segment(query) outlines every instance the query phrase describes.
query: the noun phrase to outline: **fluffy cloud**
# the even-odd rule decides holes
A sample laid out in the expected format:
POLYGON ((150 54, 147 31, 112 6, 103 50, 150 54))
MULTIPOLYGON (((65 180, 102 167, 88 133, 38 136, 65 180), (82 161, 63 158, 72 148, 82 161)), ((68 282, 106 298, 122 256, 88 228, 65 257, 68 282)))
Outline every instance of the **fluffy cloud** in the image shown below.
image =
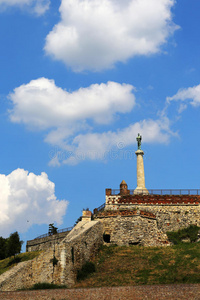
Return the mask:
POLYGON ((17 6, 22 8, 26 7, 27 8, 31 8, 33 12, 37 14, 37 15, 41 15, 45 13, 49 8, 50 2, 50 0, 0 0, 0 9, 5 9, 12 6, 17 6))
POLYGON ((167 97, 167 102, 169 103, 172 101, 181 101, 185 103, 181 103, 181 107, 180 108, 184 109, 186 108, 186 104, 189 103, 193 106, 196 107, 200 105, 200 85, 198 85, 196 86, 183 89, 180 89, 175 95, 171 97, 167 97))
POLYGON ((55 221, 60 225, 62 222, 62 218, 65 213, 68 203, 66 200, 58 200, 55 195, 55 184, 49 180, 46 173, 41 173, 41 175, 36 175, 22 169, 18 169, 7 175, 0 174, 0 236, 8 236, 12 232, 16 230, 20 232, 25 232, 33 224, 48 224, 55 221))
POLYGON ((70 93, 56 86, 54 81, 44 78, 42 78, 32 81, 15 89, 13 93, 9 96, 15 106, 11 112, 11 121, 21 123, 44 129, 54 127, 65 127, 70 128, 71 124, 89 119, 98 124, 109 124, 117 113, 126 113, 132 110, 135 103, 135 96, 132 94, 133 86, 126 84, 121 84, 113 82, 109 82, 106 84, 94 84, 87 88, 81 88, 74 92, 70 93))
POLYGON ((97 71, 112 67, 118 61, 123 62, 132 57, 138 55, 147 55, 157 53, 170 35, 178 28, 172 21, 172 17, 171 8, 175 5, 175 0, 128 0, 124 1, 114 0, 62 0, 60 8, 61 20, 46 37, 45 51, 55 59, 63 61, 66 65, 71 67, 75 71, 90 70, 97 71))
POLYGON ((131 111, 135 105, 134 87, 131 85, 112 82, 98 84, 94 84, 86 88, 81 88, 71 93, 56 86, 54 81, 45 78, 42 78, 32 81, 17 88, 8 96, 13 104, 13 108, 10 112, 11 122, 24 123, 26 126, 40 130, 45 130, 47 134, 44 141, 55 147, 50 153, 51 165, 59 165, 62 163, 75 164, 85 159, 103 159, 108 151, 112 151, 112 149, 125 147, 135 143, 135 137, 138 132, 142 133, 146 142, 158 142, 165 143, 169 140, 170 132, 168 118, 163 118, 156 120, 144 120, 138 123, 131 124, 123 129, 116 131, 105 131, 105 127, 112 123, 115 119, 119 120, 122 115, 131 111), (98 128, 98 133, 94 131, 98 128))

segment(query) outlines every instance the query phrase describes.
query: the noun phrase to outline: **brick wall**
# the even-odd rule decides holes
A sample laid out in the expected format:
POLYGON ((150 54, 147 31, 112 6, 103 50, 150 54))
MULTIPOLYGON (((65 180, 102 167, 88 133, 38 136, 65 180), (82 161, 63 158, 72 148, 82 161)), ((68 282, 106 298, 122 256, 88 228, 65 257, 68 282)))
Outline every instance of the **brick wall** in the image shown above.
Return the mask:
POLYGON ((106 195, 106 207, 108 208, 113 206, 111 205, 130 204, 136 204, 155 205, 159 204, 164 205, 200 205, 200 196, 198 195, 128 195, 124 196, 118 195, 106 195))

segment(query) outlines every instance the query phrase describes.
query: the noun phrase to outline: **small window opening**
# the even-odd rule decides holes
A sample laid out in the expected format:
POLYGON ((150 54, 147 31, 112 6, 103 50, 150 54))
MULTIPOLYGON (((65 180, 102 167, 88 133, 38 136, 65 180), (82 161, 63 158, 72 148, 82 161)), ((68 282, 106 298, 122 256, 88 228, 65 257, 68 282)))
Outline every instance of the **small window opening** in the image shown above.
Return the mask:
POLYGON ((72 259, 72 263, 74 263, 74 248, 72 246, 71 251, 72 259))

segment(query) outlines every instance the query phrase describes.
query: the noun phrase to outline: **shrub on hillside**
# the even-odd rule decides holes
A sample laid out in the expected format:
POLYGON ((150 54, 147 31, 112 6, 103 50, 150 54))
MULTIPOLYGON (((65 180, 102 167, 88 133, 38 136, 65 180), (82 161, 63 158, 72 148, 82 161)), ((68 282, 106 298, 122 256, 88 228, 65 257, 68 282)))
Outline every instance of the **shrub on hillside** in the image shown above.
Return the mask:
POLYGON ((79 281, 85 279, 89 275, 95 272, 96 270, 95 266, 93 262, 86 262, 82 267, 79 271, 78 269, 77 276, 77 280, 79 281))
POLYGON ((189 227, 175 231, 167 232, 168 239, 174 244, 178 244, 182 242, 185 239, 189 239, 191 243, 192 242, 196 242, 198 238, 198 233, 200 229, 200 227, 199 227, 195 225, 190 225, 189 227))
POLYGON ((51 289, 60 289, 67 288, 67 286, 65 285, 60 285, 44 282, 40 283, 37 283, 33 285, 30 289, 31 290, 36 290, 51 289))

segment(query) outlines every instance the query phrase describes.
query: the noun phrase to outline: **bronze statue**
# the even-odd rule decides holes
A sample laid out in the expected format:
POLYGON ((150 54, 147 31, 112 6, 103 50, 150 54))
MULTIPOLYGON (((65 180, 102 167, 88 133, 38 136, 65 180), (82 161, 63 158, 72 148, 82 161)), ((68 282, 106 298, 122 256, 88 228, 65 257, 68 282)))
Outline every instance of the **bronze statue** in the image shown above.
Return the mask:
POLYGON ((138 150, 141 150, 141 143, 142 137, 139 132, 138 135, 136 138, 138 145, 138 150))

